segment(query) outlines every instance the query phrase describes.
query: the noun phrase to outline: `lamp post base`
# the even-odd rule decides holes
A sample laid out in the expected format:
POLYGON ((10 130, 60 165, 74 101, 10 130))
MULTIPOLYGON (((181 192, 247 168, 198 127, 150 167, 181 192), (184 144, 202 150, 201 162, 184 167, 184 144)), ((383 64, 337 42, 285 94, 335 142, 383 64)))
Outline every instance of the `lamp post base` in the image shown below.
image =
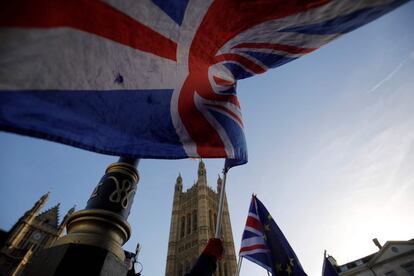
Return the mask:
POLYGON ((69 243, 56 246, 42 250, 36 254, 24 273, 24 275, 35 276, 87 275, 90 276, 126 276, 128 271, 127 265, 111 252, 102 248, 90 245, 69 243))

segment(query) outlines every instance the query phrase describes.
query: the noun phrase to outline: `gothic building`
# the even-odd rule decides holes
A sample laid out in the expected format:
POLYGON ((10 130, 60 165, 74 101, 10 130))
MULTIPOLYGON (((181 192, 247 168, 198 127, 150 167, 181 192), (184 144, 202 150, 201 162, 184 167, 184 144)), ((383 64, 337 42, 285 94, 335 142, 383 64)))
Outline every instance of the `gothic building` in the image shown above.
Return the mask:
POLYGON ((74 208, 70 209, 59 225, 59 204, 41 213, 40 212, 49 197, 49 192, 38 200, 31 209, 27 211, 7 233, 3 232, 3 240, 0 246, 0 276, 16 275, 20 275, 26 265, 30 260, 34 253, 40 249, 51 245, 58 237, 62 235, 69 215, 74 212, 74 208))
MULTIPOLYGON (((215 228, 220 191, 222 187, 222 180, 219 175, 217 182, 217 193, 207 185, 206 169, 203 161, 200 161, 198 169, 198 178, 192 187, 183 192, 183 186, 181 174, 178 176, 175 186, 172 213, 167 257, 166 272, 166 276, 182 276, 191 268, 207 243, 208 239, 214 237, 215 232, 215 228)), ((236 258, 227 202, 225 197, 223 212, 222 229, 221 236, 224 241, 224 257, 218 264, 215 276, 231 276, 235 274, 236 270, 236 258)))

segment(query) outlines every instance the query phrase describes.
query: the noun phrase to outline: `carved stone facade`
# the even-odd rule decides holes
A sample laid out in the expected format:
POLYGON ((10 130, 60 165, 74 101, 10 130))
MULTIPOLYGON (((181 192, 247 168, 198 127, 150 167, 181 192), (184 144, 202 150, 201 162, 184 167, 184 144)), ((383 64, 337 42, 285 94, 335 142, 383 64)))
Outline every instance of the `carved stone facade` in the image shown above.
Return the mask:
POLYGON ((26 212, 18 221, 7 234, 5 240, 4 244, 0 245, 0 276, 12 275, 14 276, 19 275, 30 261, 31 257, 40 249, 50 246, 56 239, 62 235, 69 215, 74 212, 74 208, 70 209, 59 225, 59 204, 41 213, 39 212, 45 204, 49 196, 48 192, 38 200, 31 209, 26 212))
MULTIPOLYGON (((214 237, 220 190, 222 186, 222 180, 219 175, 217 182, 217 193, 207 185, 206 169, 204 163, 200 161, 198 169, 198 179, 191 188, 183 193, 183 187, 182 178, 180 174, 176 180, 174 196, 167 257, 166 272, 166 276, 182 276, 191 268, 207 243, 208 239, 214 237)), ((237 268, 235 252, 228 207, 226 197, 224 203, 222 226, 222 237, 224 241, 224 257, 218 264, 215 276, 231 276, 235 274, 237 268)))

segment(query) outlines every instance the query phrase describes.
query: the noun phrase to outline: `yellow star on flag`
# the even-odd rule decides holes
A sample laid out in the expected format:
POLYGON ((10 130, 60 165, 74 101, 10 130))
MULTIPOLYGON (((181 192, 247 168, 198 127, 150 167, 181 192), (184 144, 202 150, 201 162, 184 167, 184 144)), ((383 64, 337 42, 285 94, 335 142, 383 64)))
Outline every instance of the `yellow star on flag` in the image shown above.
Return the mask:
POLYGON ((285 270, 288 274, 289 275, 293 274, 292 273, 292 269, 290 265, 288 263, 286 270, 285 270))

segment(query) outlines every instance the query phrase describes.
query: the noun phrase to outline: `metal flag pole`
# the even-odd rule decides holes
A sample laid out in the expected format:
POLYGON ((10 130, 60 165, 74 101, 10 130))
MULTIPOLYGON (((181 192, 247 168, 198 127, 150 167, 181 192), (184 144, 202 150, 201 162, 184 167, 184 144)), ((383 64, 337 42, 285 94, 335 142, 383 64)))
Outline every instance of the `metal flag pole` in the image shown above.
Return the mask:
POLYGON ((243 257, 239 255, 238 264, 237 269, 236 276, 239 276, 241 268, 243 257))
POLYGON ((222 223, 223 207, 224 203, 225 189, 226 181, 227 171, 224 167, 223 172, 223 184, 221 188, 220 195, 218 210, 217 215, 216 225, 215 234, 215 238, 220 238, 221 229, 222 223))

